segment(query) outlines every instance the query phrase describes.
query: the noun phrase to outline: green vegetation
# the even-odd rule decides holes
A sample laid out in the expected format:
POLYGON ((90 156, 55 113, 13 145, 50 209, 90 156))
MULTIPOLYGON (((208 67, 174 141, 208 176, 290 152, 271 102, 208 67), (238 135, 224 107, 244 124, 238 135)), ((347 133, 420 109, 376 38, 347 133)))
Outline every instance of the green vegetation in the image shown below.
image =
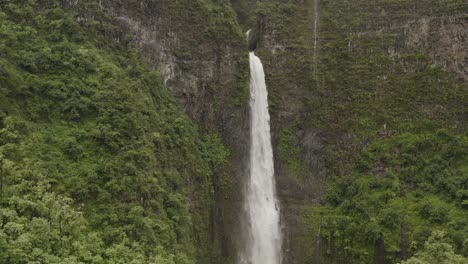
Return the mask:
POLYGON ((256 0, 230 0, 231 6, 232 4, 232 8, 237 14, 237 16, 239 24, 243 27, 244 31, 246 31, 254 27, 255 25, 255 18, 256 0))
POLYGON ((0 3, 0 263, 22 263, 195 263, 204 259, 213 251, 208 240, 209 210, 213 201, 210 175, 222 164, 229 154, 216 132, 201 137, 197 129, 180 110, 169 92, 162 86, 158 73, 150 71, 136 51, 130 46, 128 37, 110 23, 110 18, 100 10, 94 1, 83 1, 71 10, 63 10, 59 1, 25 0, 19 1, 6 0, 0 3))
POLYGON ((293 133, 297 125, 295 126, 290 126, 286 128, 281 131, 280 139, 277 147, 280 156, 288 158, 286 162, 291 173, 296 177, 300 175, 303 171, 305 169, 300 161, 302 155, 301 150, 297 145, 298 145, 296 137, 293 133))
POLYGON ((445 130, 439 130, 435 132, 408 133, 382 140, 376 141, 368 146, 361 155, 352 174, 336 178, 332 181, 326 195, 327 206, 321 207, 314 207, 308 210, 307 219, 320 219, 321 233, 328 248, 327 254, 331 254, 334 246, 342 249, 334 252, 334 258, 352 260, 356 263, 367 262, 375 257, 374 244, 382 238, 384 242, 388 260, 394 263, 400 258, 402 251, 412 255, 422 249, 432 230, 443 230, 452 242, 454 251, 464 255, 468 254, 468 249, 466 244, 468 231, 468 212, 466 208, 467 194, 467 159, 468 139, 445 130))
POLYGON ((402 264, 419 264, 423 263, 432 264, 440 264, 438 263, 447 264, 463 264, 468 262, 468 258, 460 256, 455 254, 453 249, 451 245, 445 242, 446 236, 444 232, 436 231, 431 236, 424 246, 424 250, 418 253, 413 257, 406 261, 402 262, 402 264))
MULTIPOLYGON (((194 54, 185 54, 194 48, 186 45, 193 45, 195 46, 200 44, 200 39, 209 39, 213 45, 231 45, 235 47, 238 45, 245 45, 245 42, 239 40, 244 40, 244 34, 241 30, 236 21, 236 14, 230 7, 228 0, 152 0, 147 3, 148 12, 167 17, 176 17, 181 19, 176 23, 171 24, 171 29, 175 31, 180 30, 185 33, 177 36, 182 39, 180 50, 181 54, 188 56, 192 56, 194 54)), ((130 11, 135 10, 139 10, 139 3, 135 2, 127 4, 130 11)))
MULTIPOLYGON (((144 8, 148 16, 168 19, 174 32, 181 32, 173 55, 182 60, 204 60, 208 52, 203 45, 212 45, 220 57, 246 49, 244 31, 257 23, 258 52, 266 69, 277 156, 293 179, 289 183, 298 185, 307 192, 309 182, 326 182, 327 190, 317 204, 307 201, 313 194, 286 197, 287 209, 301 211, 308 233, 299 239, 307 254, 296 258, 305 263, 321 259, 323 263, 370 263, 383 259, 390 263, 465 263, 468 252, 468 141, 465 128, 467 85, 436 63, 424 51, 412 49, 402 44, 405 33, 400 24, 415 18, 467 14, 466 0, 436 0, 320 1, 319 42, 314 48, 314 1, 272 0, 147 0, 144 8), (312 163, 305 160, 307 150, 301 136, 314 132, 308 143, 314 143, 313 155, 321 155, 312 163), (316 171, 323 171, 329 178, 310 180, 309 166, 323 166, 316 171), (201 39, 209 39, 198 48, 201 39), (309 250, 319 244, 320 250, 309 250)), ((227 162, 232 156, 217 132, 198 128, 182 113, 172 95, 162 84, 158 73, 150 70, 125 33, 112 23, 112 18, 94 1, 85 1, 64 10, 59 0, 2 0, 0 4, 0 263, 93 263, 172 264, 221 263, 221 248, 233 241, 217 241, 217 232, 228 232, 229 226, 213 217, 235 218, 230 204, 223 211, 213 203, 216 197, 225 205, 228 197, 238 195, 232 186, 240 186, 227 171, 239 170, 227 162)), ((206 87, 213 99, 213 112, 222 107, 242 107, 248 99, 247 66, 244 70, 206 87)), ((127 1, 124 5, 131 16, 140 13, 141 1, 127 1)), ((247 65, 245 56, 235 63, 247 65)))
MULTIPOLYGON (((466 96, 467 86, 455 77, 434 64, 426 54, 406 48, 396 49, 396 55, 389 54, 388 50, 395 49, 401 36, 401 32, 391 30, 377 34, 350 34, 369 22, 373 13, 367 6, 349 5, 337 1, 329 6, 323 6, 321 37, 329 41, 322 47, 318 70, 317 91, 321 99, 308 102, 319 125, 326 129, 331 129, 353 134, 354 139, 348 143, 347 150, 331 150, 327 167, 337 176, 332 179, 325 197, 326 206, 322 210, 322 236, 329 249, 328 254, 334 250, 335 256, 327 255, 333 259, 346 259, 351 263, 368 263, 375 259, 383 258, 393 263, 419 252, 433 230, 444 230, 452 242, 455 252, 464 256, 468 254, 466 243, 468 236, 468 212, 464 204, 467 198, 468 182, 467 138, 463 133, 463 122, 460 118, 464 110, 463 101, 466 96), (336 14, 333 10, 344 10, 351 7, 349 13, 354 15, 336 14)), ((434 5, 427 12, 455 12, 444 6, 434 5)), ((393 8, 382 2, 381 8, 393 8)), ((399 8, 405 8, 400 2, 399 8)))
POLYGON ((259 50, 267 75, 273 121, 279 128, 276 150, 280 161, 289 167, 289 183, 309 182, 310 173, 298 173, 296 169, 307 165, 306 150, 301 148, 301 138, 294 138, 309 131, 318 131, 323 138, 315 138, 327 148, 313 153, 323 157, 328 178, 314 180, 326 182, 327 189, 319 204, 288 197, 288 205, 302 204, 304 224, 309 227, 308 242, 304 237, 306 251, 299 261, 312 263, 320 258, 323 263, 382 263, 395 263, 415 255, 414 261, 424 258, 424 244, 434 230, 444 231, 455 254, 467 257, 468 225, 467 197, 468 189, 468 145, 463 117, 466 113, 465 104, 468 88, 467 84, 435 63, 423 50, 416 50, 404 45, 404 24, 418 16, 456 15, 466 13, 468 7, 464 0, 437 1, 433 0, 421 1, 320 1, 319 41, 317 48, 317 61, 314 63, 314 18, 313 1, 259 1, 257 7, 260 35, 259 50), (309 247, 316 247, 320 229, 320 256, 309 247))

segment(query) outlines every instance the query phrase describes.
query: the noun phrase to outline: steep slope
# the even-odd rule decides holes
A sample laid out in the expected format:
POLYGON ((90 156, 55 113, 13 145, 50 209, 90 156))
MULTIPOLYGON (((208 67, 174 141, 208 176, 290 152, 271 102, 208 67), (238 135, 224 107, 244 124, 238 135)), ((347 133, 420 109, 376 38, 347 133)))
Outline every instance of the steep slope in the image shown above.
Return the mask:
POLYGON ((205 133, 202 137, 197 128, 178 107, 178 103, 164 86, 158 73, 150 70, 125 33, 113 23, 112 17, 94 2, 81 2, 73 9, 64 10, 60 1, 3 1, 0 5, 0 165, 0 263, 30 263, 34 261, 42 263, 207 263, 209 258, 218 254, 217 245, 209 236, 210 211, 214 206, 212 177, 229 155, 217 133, 205 133))
POLYGON ((255 16, 256 0, 230 0, 230 1, 232 8, 236 13, 239 24, 244 28, 244 31, 246 31, 253 28, 255 24, 255 16))
POLYGON ((467 195, 466 100, 467 86, 466 81, 467 20, 468 6, 464 0, 436 1, 309 1, 257 1, 257 52, 264 62, 270 95, 276 171, 287 234, 286 243, 287 263, 392 263, 410 256, 420 249, 433 230, 445 230, 457 253, 467 255, 464 242, 468 235, 466 203, 467 195))
MULTIPOLYGON (((213 257, 214 263, 225 263, 236 254, 237 235, 238 214, 243 198, 239 193, 246 175, 243 170, 248 151, 248 58, 244 34, 236 22, 235 14, 231 9, 228 0, 195 0, 126 1, 104 0, 99 2, 99 8, 111 16, 112 23, 128 35, 132 36, 132 42, 144 55, 145 61, 160 73, 164 83, 174 94, 188 116, 198 124, 203 132, 209 134, 219 134, 230 151, 227 164, 217 170, 212 180, 214 188, 215 204, 211 210, 210 239, 221 248, 222 261, 213 257)), ((69 9, 76 9, 76 3, 81 1, 64 1, 69 9)), ((95 17, 89 9, 83 9, 88 16, 95 17)), ((207 248, 212 248, 212 244, 206 244, 207 248)))
POLYGON ((134 1, 101 0, 21 1, 3 0, 0 5, 0 263, 25 263, 37 261, 51 263, 233 263, 239 240, 238 223, 248 148, 248 78, 247 48, 243 31, 255 25, 256 39, 250 43, 264 63, 268 83, 276 168, 286 237, 285 242, 286 263, 392 263, 414 256, 409 263, 438 255, 432 249, 446 249, 450 258, 458 261, 467 255, 467 141, 466 137, 467 21, 468 8, 465 0, 423 1, 383 0, 374 1, 354 0, 257 1, 254 17, 255 0, 156 0, 134 1))

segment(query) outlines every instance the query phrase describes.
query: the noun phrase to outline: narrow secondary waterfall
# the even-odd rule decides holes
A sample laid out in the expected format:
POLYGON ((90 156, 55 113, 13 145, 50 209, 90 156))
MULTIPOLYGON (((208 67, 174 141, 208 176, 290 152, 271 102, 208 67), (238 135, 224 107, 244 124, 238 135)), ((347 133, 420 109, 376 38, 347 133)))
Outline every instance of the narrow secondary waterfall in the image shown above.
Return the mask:
POLYGON ((314 70, 314 74, 316 78, 317 70, 317 55, 318 37, 318 33, 319 13, 319 9, 318 11, 319 5, 319 0, 314 0, 313 4, 314 14, 314 43, 313 56, 314 70))
POLYGON ((259 58, 252 52, 250 52, 250 106, 251 130, 250 135, 251 139, 250 156, 250 175, 246 190, 245 208, 246 208, 248 227, 246 231, 247 233, 246 249, 241 253, 241 264, 280 264, 282 256, 281 251, 281 238, 279 205, 276 196, 274 173, 273 155, 270 132, 270 118, 268 110, 268 101, 263 66, 259 58))

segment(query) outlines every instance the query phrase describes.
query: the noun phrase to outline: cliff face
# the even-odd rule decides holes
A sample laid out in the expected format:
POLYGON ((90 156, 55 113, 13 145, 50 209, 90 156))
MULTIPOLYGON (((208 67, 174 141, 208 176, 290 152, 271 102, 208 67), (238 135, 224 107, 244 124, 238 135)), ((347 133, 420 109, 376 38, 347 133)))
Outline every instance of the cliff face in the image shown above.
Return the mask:
POLYGON ((57 1, 7 1, 0 2, 0 55, 0 82, 2 99, 0 106, 0 150, 1 154, 0 201, 1 208, 0 263, 22 263, 44 258, 43 262, 131 263, 228 263, 235 258, 240 207, 246 152, 248 148, 248 68, 245 38, 227 1, 210 0, 116 1, 69 0, 57 1), (10 232, 2 227, 12 225, 28 226, 31 221, 37 224, 18 232, 10 232), (27 201, 30 205, 19 210, 11 201, 18 198, 27 201), (39 236, 47 225, 55 233, 47 238, 39 236), (27 235, 28 248, 19 246, 27 235), (88 235, 78 236, 77 226, 88 235), (65 213, 61 211, 64 207, 70 210, 65 213), (191 120, 178 107, 178 103, 191 120))
POLYGON ((408 20, 399 27, 400 32, 403 32, 405 46, 415 49, 422 50, 429 54, 433 60, 435 62, 447 70, 455 73, 466 81, 468 77, 468 64, 466 47, 468 46, 468 33, 466 29, 467 24, 466 11, 460 14, 456 13, 432 16, 424 16, 420 18, 412 20, 408 20))
MULTIPOLYGON (((215 202, 211 211, 210 234, 213 245, 219 246, 221 257, 214 253, 210 258, 213 263, 234 261, 239 231, 237 223, 242 201, 240 193, 246 172, 245 159, 248 153, 247 68, 245 38, 240 29, 254 27, 259 55, 264 63, 269 89, 277 182, 281 200, 285 235, 286 263, 353 263, 358 259, 382 263, 409 256, 409 242, 421 243, 428 235, 417 235, 418 225, 411 226, 411 220, 398 222, 399 227, 377 229, 375 236, 361 241, 359 228, 351 231, 348 224, 333 225, 347 213, 339 212, 334 215, 327 210, 340 210, 341 203, 330 205, 332 187, 339 178, 359 182, 359 175, 364 173, 385 181, 389 172, 402 166, 375 162, 359 172, 359 165, 369 146, 380 145, 407 133, 419 134, 428 123, 438 129, 450 127, 450 133, 460 134, 463 129, 462 96, 467 86, 461 81, 467 79, 467 39, 466 1, 452 0, 442 3, 438 1, 379 1, 371 4, 365 1, 267 1, 231 0, 232 5, 242 26, 238 27, 227 1, 144 1, 123 3, 119 1, 100 1, 101 7, 112 15, 114 24, 130 35, 152 66, 160 72, 165 84, 173 91, 188 114, 207 131, 219 131, 231 152, 230 162, 213 179, 215 202), (386 233, 399 233, 399 239, 386 233), (342 231, 342 235, 335 234, 332 230, 342 231), (251 11, 256 4, 256 15, 251 11)), ((400 187, 402 193, 411 192, 410 183, 404 182, 400 187)))
POLYGON ((215 4, 202 1, 144 1, 124 3, 117 1, 100 1, 101 6, 112 15, 117 25, 121 26, 125 33, 129 34, 146 56, 149 63, 160 72, 165 84, 173 91, 180 100, 187 113, 194 119, 208 127, 221 123, 226 119, 223 108, 241 104, 245 91, 246 76, 243 35, 235 22, 234 14, 223 2, 215 4))
MULTIPOLYGON (((421 133, 425 130, 414 129, 425 123, 433 125, 435 129, 450 128, 455 134, 463 132, 463 96, 466 92, 467 64, 467 17, 468 7, 466 1, 364 1, 257 1, 257 52, 264 62, 270 94, 273 134, 276 153, 275 162, 279 193, 281 197, 286 236, 287 263, 360 263, 359 261, 382 263, 393 261, 391 255, 404 258, 408 243, 406 231, 398 238, 391 238, 380 229, 383 238, 369 238, 368 246, 362 246, 357 234, 353 234, 346 223, 333 227, 342 234, 333 234, 334 230, 326 230, 326 225, 333 226, 328 220, 333 219, 323 208, 328 206, 335 179, 354 179, 354 174, 363 173, 382 179, 395 168, 385 162, 375 163, 365 171, 358 171, 362 153, 372 144, 382 144, 383 140, 407 133, 421 133), (386 239, 399 241, 391 245, 382 246, 386 239), (367 257, 361 256, 353 250, 367 251, 367 257), (392 246, 401 247, 397 251, 392 246)), ((413 188, 400 177, 402 189, 409 193, 413 188)), ((348 221, 359 213, 350 213, 348 221)), ((367 217, 374 218, 370 208, 367 217)))
MULTIPOLYGON (((378 161, 361 160, 371 146, 390 144, 401 145, 402 135, 426 133, 431 126, 433 130, 449 128, 449 134, 456 138, 463 132, 463 96, 466 92, 467 68, 467 6, 464 0, 432 1, 331 1, 323 0, 285 1, 273 0, 257 2, 255 16, 253 10, 254 0, 231 0, 244 29, 255 27, 257 53, 264 63, 269 89, 277 182, 282 205, 285 239, 286 263, 356 263, 360 260, 382 263, 409 256, 409 242, 419 243, 428 237, 426 229, 417 234, 418 224, 401 221, 388 228, 380 223, 374 234, 362 240, 358 233, 364 229, 350 230, 352 221, 371 222, 373 212, 358 220, 340 211, 333 212, 348 219, 339 219, 330 212, 341 209, 343 202, 335 199, 330 191, 338 179, 349 179, 349 185, 360 180, 361 174, 371 175, 375 179, 388 180, 395 172, 403 183, 398 185, 399 194, 391 194, 405 199, 404 193, 415 191, 417 183, 404 182, 400 173, 401 164, 393 164, 380 157, 378 161), (391 230, 398 238, 388 235, 391 230), (361 166, 364 161, 373 164, 361 166)), ((238 215, 242 202, 240 192, 246 173, 245 159, 248 153, 248 69, 245 38, 227 1, 164 0, 160 1, 123 1, 103 0, 98 3, 122 32, 113 36, 117 42, 131 42, 141 50, 147 62, 160 73, 165 84, 176 96, 187 114, 201 126, 204 133, 219 132, 231 152, 228 163, 212 179, 215 202, 211 204, 209 226, 202 232, 209 232, 207 250, 215 248, 204 259, 216 263, 231 263, 235 256, 239 232, 238 215)), ((67 8, 74 8, 79 1, 64 1, 67 8)), ((393 147, 392 152, 399 153, 399 147, 393 147)), ((452 220, 454 226, 464 222, 452 220)), ((455 206, 458 211, 460 205, 458 199, 455 206)), ((348 197, 345 190, 341 197, 348 197)), ((435 191, 430 195, 440 195, 435 191)))
POLYGON ((234 12, 230 8, 227 1, 194 1, 190 0, 180 1, 137 1, 127 2, 111 1, 100 1, 100 6, 112 16, 115 25, 122 29, 124 33, 131 36, 132 40, 145 56, 146 60, 160 73, 165 84, 176 96, 187 114, 207 133, 215 132, 220 133, 231 154, 227 165, 218 171, 212 181, 214 192, 213 208, 203 208, 210 213, 210 221, 208 230, 211 244, 204 245, 212 254, 210 262, 216 263, 232 261, 235 256, 238 239, 238 213, 242 204, 242 196, 238 194, 242 187, 246 154, 248 149, 248 111, 247 107, 248 95, 248 65, 244 35, 236 21, 234 12))
MULTIPOLYGON (((159 73, 152 70, 127 34, 129 29, 108 9, 94 1, 25 1, 8 0, 0 2, 0 227, 0 263, 185 263, 198 263, 221 262, 220 241, 225 242, 223 224, 220 208, 225 197, 219 196, 221 183, 218 179, 233 179, 230 174, 222 174, 222 168, 229 154, 215 125, 223 118, 221 111, 210 116, 208 107, 195 107, 187 102, 185 110, 206 123, 205 127, 195 125, 182 110, 174 96, 164 84, 159 73)), ((214 87, 199 87, 182 78, 190 88, 207 97, 216 94, 214 87)), ((212 74, 198 82, 213 83, 206 80, 218 75, 212 74)), ((239 88, 233 85, 223 91, 239 88)))

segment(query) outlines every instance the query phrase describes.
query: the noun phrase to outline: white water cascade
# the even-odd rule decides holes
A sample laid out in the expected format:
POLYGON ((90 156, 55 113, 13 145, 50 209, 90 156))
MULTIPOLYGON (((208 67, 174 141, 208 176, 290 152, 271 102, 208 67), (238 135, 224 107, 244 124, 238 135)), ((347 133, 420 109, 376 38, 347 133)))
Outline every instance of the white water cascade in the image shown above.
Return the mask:
POLYGON ((247 222, 248 224, 245 248, 244 252, 242 252, 240 260, 241 264, 281 264, 281 238, 279 205, 276 196, 274 173, 273 155, 270 132, 270 118, 268 110, 268 96, 265 81, 263 66, 259 58, 252 52, 250 52, 250 110, 251 126, 250 137, 251 141, 250 152, 250 175, 246 190, 245 205, 247 222))

